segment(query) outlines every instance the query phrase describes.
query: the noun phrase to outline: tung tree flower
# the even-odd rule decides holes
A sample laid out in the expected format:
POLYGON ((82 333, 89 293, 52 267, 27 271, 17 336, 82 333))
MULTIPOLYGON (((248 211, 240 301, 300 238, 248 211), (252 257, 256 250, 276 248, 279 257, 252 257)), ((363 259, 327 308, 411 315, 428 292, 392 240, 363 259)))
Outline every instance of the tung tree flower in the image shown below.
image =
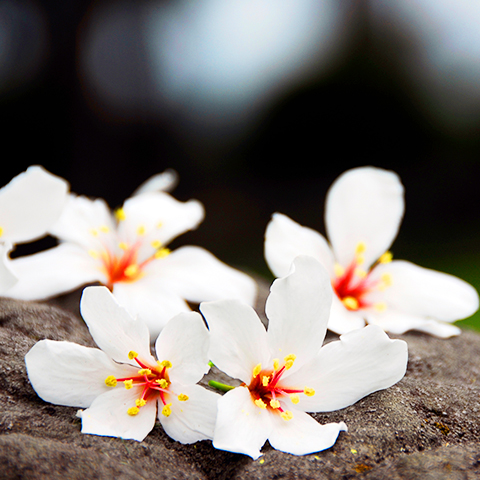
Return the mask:
POLYGON ((190 311, 187 301, 195 303, 224 298, 236 298, 251 304, 256 296, 256 284, 249 276, 226 265, 203 248, 192 246, 184 246, 172 252, 166 247, 171 240, 187 230, 196 228, 204 216, 203 206, 197 201, 179 202, 167 193, 154 190, 148 181, 144 192, 125 201, 124 205, 113 214, 102 199, 93 200, 80 196, 71 195, 61 217, 49 232, 60 240, 60 244, 54 248, 32 255, 18 258, 11 264, 20 281, 8 292, 10 297, 31 300, 43 299, 67 292, 86 284, 98 282, 108 287, 124 307, 133 315, 138 314, 149 326, 152 338, 156 337, 166 322, 177 313, 190 311))
POLYGON ((0 292, 4 293, 16 283, 17 279, 11 269, 11 263, 9 255, 15 244, 23 243, 35 240, 46 235, 47 231, 59 217, 67 199, 68 183, 62 179, 51 174, 39 166, 30 166, 26 171, 13 178, 9 183, 0 189, 0 292))
POLYGON ((331 411, 349 406, 368 394, 391 386, 404 376, 408 357, 406 342, 399 340, 392 340, 377 326, 370 326, 341 336, 339 340, 320 348, 325 336, 332 294, 329 278, 324 268, 313 257, 299 256, 294 261, 292 272, 285 277, 274 281, 266 305, 266 314, 269 320, 267 332, 253 308, 236 300, 226 300, 202 303, 200 309, 208 324, 211 339, 209 357, 219 369, 243 382, 241 386, 230 389, 218 400, 218 412, 213 441, 215 448, 246 454, 255 459, 261 455, 260 450, 267 439, 274 448, 290 453, 300 455, 327 449, 334 444, 340 431, 347 431, 344 422, 322 425, 305 412, 331 411))
POLYGON ((219 395, 196 384, 208 370, 208 332, 200 315, 195 312, 182 313, 167 323, 156 341, 155 348, 158 360, 151 355, 149 330, 144 323, 131 317, 118 303, 106 287, 92 286, 84 289, 81 301, 81 312, 93 338, 101 350, 63 341, 41 340, 27 353, 25 360, 29 379, 37 394, 44 400, 54 404, 87 408, 80 412, 83 433, 107 436, 112 436, 141 441, 153 429, 157 416, 168 436, 184 444, 212 438, 216 412, 216 402, 219 395))
POLYGON ((265 258, 274 275, 280 277, 285 275, 293 258, 301 254, 311 255, 321 262, 329 272, 334 294, 328 329, 340 334, 365 326, 365 322, 378 325, 386 331, 398 334, 414 329, 444 338, 461 333, 461 329, 450 323, 471 315, 479 308, 478 294, 472 286, 457 277, 421 267, 405 261, 392 261, 392 254, 388 251, 397 234, 404 211, 404 189, 397 175, 393 172, 371 167, 363 167, 350 170, 341 175, 332 185, 327 195, 325 217, 326 229, 331 246, 321 234, 307 227, 303 227, 286 216, 278 213, 274 214, 266 229, 265 240, 265 258))

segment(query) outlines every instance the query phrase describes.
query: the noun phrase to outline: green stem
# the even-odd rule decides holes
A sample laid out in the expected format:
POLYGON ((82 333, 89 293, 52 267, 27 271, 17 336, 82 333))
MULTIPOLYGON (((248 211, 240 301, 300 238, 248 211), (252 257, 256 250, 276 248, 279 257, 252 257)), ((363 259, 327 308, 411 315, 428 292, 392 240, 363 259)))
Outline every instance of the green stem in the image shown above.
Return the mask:
POLYGON ((236 387, 228 385, 212 380, 211 380, 208 382, 209 386, 210 386, 224 392, 227 392, 235 388, 236 387))

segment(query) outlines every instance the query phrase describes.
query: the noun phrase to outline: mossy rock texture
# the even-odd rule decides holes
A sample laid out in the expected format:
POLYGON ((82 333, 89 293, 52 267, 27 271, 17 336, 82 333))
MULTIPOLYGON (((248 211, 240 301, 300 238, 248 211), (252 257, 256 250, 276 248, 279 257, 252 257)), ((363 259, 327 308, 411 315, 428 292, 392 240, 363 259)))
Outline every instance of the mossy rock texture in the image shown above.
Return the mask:
MULTIPOLYGON (((209 440, 186 446, 169 438, 158 423, 143 442, 80 434, 80 421, 76 416, 77 409, 49 404, 39 398, 29 383, 24 362, 25 353, 40 339, 66 340, 89 346, 95 346, 79 313, 78 304, 81 291, 42 303, 17 301, 6 298, 0 298, 0 476, 5 479, 187 479, 393 479, 451 480, 480 478, 480 334, 466 330, 458 337, 444 340, 419 333, 410 333, 396 337, 407 341, 409 348, 409 361, 407 373, 399 383, 389 389, 371 394, 350 407, 334 412, 312 415, 321 423, 345 421, 349 432, 341 432, 335 445, 329 450, 303 456, 295 456, 274 450, 267 443, 263 449, 263 456, 255 461, 246 456, 214 449, 209 440)), ((260 291, 257 311, 265 323, 263 308, 269 288, 265 282, 259 281, 260 291)), ((336 341, 337 335, 328 334, 326 341, 336 341)))

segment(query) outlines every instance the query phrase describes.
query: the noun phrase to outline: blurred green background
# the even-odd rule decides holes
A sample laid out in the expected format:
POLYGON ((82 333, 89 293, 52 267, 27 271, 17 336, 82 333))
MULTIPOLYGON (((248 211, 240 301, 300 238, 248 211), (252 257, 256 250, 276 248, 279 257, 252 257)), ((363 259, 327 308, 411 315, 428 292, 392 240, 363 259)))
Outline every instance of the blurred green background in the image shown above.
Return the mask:
MULTIPOLYGON (((263 234, 272 213, 278 211, 324 234, 323 213, 325 194, 335 178, 347 169, 368 164, 397 171, 406 187, 406 215, 393 249, 394 256, 459 276, 480 289, 479 212, 480 148, 480 8, 470 2, 439 0, 388 1, 268 0, 223 1, 105 1, 4 0, 0 5, 0 111, 4 120, 1 132, 5 153, 1 176, 2 185, 31 164, 39 164, 70 181, 72 192, 106 199, 112 207, 120 205, 143 180, 169 167, 179 172, 180 182, 173 194, 181 200, 196 198, 205 205, 206 219, 199 228, 176 239, 173 246, 189 243, 204 246, 225 262, 271 278, 263 257, 263 234)), ((480 313, 459 325, 480 329, 480 313)))

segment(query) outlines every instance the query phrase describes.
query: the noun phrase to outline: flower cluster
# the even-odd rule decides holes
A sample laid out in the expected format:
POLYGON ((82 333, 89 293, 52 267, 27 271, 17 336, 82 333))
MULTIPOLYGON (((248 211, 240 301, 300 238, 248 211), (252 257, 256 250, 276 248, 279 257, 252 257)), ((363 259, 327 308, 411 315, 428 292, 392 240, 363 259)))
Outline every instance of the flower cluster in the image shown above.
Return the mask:
POLYGON ((38 395, 47 402, 79 408, 83 433, 143 441, 158 419, 168 436, 185 444, 211 439, 214 447, 258 458, 266 441, 279 450, 300 456, 330 448, 347 428, 344 422, 320 425, 310 412, 328 412, 349 406, 366 396, 400 382, 406 371, 408 352, 406 341, 387 337, 386 331, 400 334, 412 328, 444 338, 461 332, 453 323, 479 309, 476 289, 457 278, 393 259, 389 249, 397 233, 404 211, 403 188, 396 174, 372 167, 349 170, 332 185, 326 200, 326 224, 331 246, 322 235, 276 212, 265 234, 265 258, 275 277, 265 306, 268 328, 264 326, 253 307, 257 283, 248 275, 227 265, 201 247, 185 246, 172 251, 167 246, 175 237, 199 225, 205 213, 199 201, 180 202, 169 194, 177 179, 171 170, 155 176, 140 186, 122 207, 112 212, 104 200, 69 194, 66 182, 37 167, 31 167, 0 190, 1 294, 20 299, 45 299, 84 286, 80 304, 81 314, 98 348, 45 339, 35 344, 25 357, 28 378, 38 395), (14 244, 33 240, 46 234, 56 237, 60 243, 51 249, 11 260, 9 254, 14 244), (227 374, 236 386, 205 379, 212 365, 227 374), (339 339, 323 345, 327 329, 339 334, 339 339))

